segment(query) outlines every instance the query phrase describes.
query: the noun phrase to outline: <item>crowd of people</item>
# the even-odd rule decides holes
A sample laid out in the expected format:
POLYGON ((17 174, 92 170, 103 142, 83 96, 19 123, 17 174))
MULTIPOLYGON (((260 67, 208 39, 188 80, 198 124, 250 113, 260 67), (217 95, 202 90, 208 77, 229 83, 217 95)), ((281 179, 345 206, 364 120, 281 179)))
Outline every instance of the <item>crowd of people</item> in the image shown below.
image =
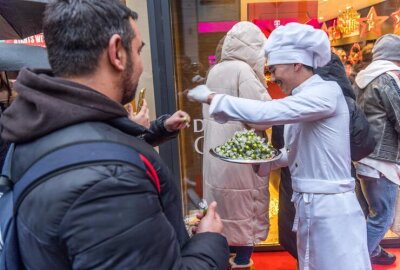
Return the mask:
MULTIPOLYGON (((261 133, 271 125, 279 136, 273 143, 282 153, 280 160, 255 166, 229 164, 205 154, 203 162, 204 194, 209 204, 207 211, 198 215, 190 238, 183 221, 179 190, 169 170, 153 147, 176 136, 186 125, 188 114, 182 111, 161 116, 150 123, 146 102, 137 116, 122 106, 134 98, 143 67, 140 54, 144 44, 137 22, 138 14, 116 0, 56 0, 47 5, 42 25, 52 71, 22 69, 14 86, 19 95, 2 114, 0 121, 2 139, 14 145, 11 176, 14 183, 39 160, 60 148, 90 142, 109 142, 128 146, 136 151, 143 167, 111 160, 101 163, 86 163, 51 173, 27 192, 19 203, 16 219, 19 256, 24 269, 251 269, 253 246, 266 238, 268 233, 268 176, 272 169, 282 168, 282 191, 285 195, 281 210, 294 232, 282 230, 288 249, 298 260, 298 270, 372 270, 371 264, 392 264, 396 258, 378 245, 393 222, 400 181, 400 51, 400 36, 388 34, 377 40, 372 50, 372 63, 358 73, 352 86, 337 55, 331 53, 331 47, 326 33, 310 26, 292 23, 276 28, 267 39, 255 25, 249 22, 238 22, 224 38, 218 63, 209 70, 205 84, 188 91, 188 99, 203 103, 205 134, 204 147, 211 148, 226 141, 235 131, 254 128, 261 133), (268 94, 264 78, 265 63, 268 67, 272 80, 287 94, 285 98, 272 100, 268 94), (367 205, 363 213, 360 198, 364 198, 367 205)), ((0 267, 7 267, 7 260, 0 256, 0 267)))

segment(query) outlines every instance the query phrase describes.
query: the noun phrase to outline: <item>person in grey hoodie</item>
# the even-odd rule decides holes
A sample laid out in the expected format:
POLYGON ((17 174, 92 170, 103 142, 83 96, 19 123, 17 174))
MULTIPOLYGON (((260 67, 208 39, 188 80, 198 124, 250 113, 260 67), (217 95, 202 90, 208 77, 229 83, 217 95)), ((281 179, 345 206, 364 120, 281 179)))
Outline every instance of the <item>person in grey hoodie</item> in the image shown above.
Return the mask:
POLYGON ((387 34, 377 40, 373 49, 373 62, 365 69, 359 72, 355 80, 355 91, 358 105, 362 108, 366 115, 374 134, 377 144, 373 152, 367 157, 359 161, 356 167, 358 176, 361 182, 362 191, 369 206, 369 213, 367 217, 367 233, 368 247, 372 263, 386 265, 391 264, 396 260, 395 256, 383 250, 379 244, 390 227, 394 218, 396 200, 400 182, 400 66, 400 36, 392 34, 387 34))

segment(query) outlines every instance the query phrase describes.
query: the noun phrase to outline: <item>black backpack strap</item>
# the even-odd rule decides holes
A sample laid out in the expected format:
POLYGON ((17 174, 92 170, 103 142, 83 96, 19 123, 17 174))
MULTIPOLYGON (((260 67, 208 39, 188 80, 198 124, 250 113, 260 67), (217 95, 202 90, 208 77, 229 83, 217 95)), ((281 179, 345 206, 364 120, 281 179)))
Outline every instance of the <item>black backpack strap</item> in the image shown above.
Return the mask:
POLYGON ((159 186, 158 177, 154 178, 154 169, 150 163, 145 165, 147 159, 133 148, 123 144, 102 141, 100 142, 85 142, 66 146, 49 153, 35 162, 23 175, 14 186, 14 212, 16 212, 24 197, 35 187, 48 179, 53 173, 73 167, 90 164, 109 162, 120 162, 130 164, 144 170, 150 177, 154 183, 159 193, 159 186))

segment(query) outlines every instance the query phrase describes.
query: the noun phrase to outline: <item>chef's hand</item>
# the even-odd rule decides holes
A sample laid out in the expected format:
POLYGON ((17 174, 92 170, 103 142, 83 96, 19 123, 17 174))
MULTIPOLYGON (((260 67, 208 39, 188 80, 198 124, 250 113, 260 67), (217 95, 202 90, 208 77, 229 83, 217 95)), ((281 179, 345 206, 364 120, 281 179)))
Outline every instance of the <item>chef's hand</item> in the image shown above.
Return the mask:
POLYGON ((190 118, 189 114, 183 111, 179 110, 177 111, 167 119, 165 120, 164 125, 167 131, 171 132, 179 130, 190 126, 190 118))
POLYGON ((223 225, 221 219, 219 215, 216 211, 217 204, 214 200, 209 206, 206 214, 204 216, 202 213, 197 215, 197 216, 200 220, 200 221, 192 230, 193 233, 201 233, 208 232, 221 233, 223 229, 223 225))
POLYGON ((126 105, 126 108, 128 112, 128 116, 130 120, 135 122, 147 128, 151 127, 150 126, 149 114, 149 110, 147 106, 147 103, 145 99, 143 99, 143 104, 141 110, 137 113, 134 112, 133 109, 132 105, 130 103, 126 105))
POLYGON ((197 102, 210 104, 213 96, 215 95, 215 92, 210 91, 210 89, 205 85, 199 85, 192 89, 188 91, 188 92, 187 96, 190 101, 195 101, 197 102))

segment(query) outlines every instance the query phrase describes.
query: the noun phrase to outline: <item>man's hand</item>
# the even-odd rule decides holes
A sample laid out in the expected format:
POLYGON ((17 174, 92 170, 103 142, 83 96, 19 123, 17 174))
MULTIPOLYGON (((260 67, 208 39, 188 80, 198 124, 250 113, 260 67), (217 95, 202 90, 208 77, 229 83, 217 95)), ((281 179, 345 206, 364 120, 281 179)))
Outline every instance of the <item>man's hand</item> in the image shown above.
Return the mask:
POLYGON ((210 104, 213 96, 215 95, 215 92, 210 91, 208 87, 205 85, 199 85, 192 89, 188 91, 188 92, 187 96, 190 101, 195 101, 197 102, 210 104))
POLYGON ((171 132, 179 130, 190 126, 190 118, 189 114, 183 111, 179 110, 172 115, 172 116, 165 120, 164 125, 167 131, 171 132))
POLYGON ((130 120, 135 122, 147 128, 151 127, 150 126, 149 113, 149 109, 148 109, 146 100, 143 99, 143 104, 141 109, 139 113, 135 113, 131 104, 126 105, 126 108, 128 112, 128 116, 130 120))
POLYGON ((221 233, 223 228, 223 225, 220 217, 216 210, 217 203, 214 200, 209 206, 207 212, 205 216, 202 215, 204 214, 198 214, 197 216, 200 220, 200 222, 192 229, 193 233, 199 233, 210 232, 221 233))

